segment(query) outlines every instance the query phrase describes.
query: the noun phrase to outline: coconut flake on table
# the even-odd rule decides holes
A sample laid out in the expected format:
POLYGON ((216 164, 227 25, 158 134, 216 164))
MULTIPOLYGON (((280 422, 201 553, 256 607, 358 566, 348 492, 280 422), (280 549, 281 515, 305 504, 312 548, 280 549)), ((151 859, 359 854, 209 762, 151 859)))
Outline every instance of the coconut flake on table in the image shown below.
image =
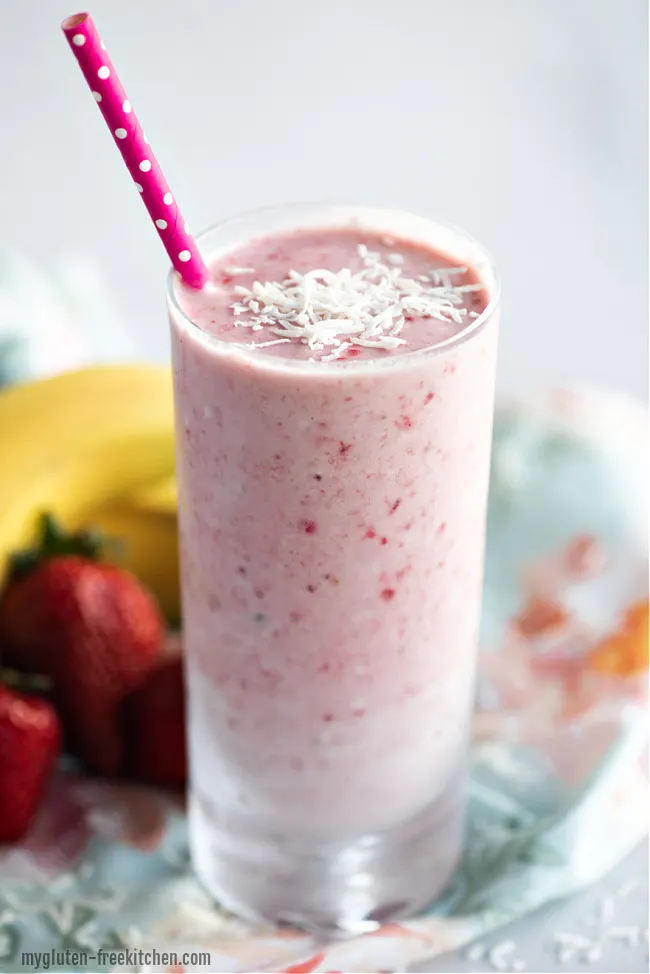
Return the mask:
MULTIPOLYGON (((379 253, 360 243, 356 250, 364 265, 356 274, 346 267, 336 272, 325 269, 316 269, 301 274, 292 269, 282 282, 253 282, 250 288, 236 284, 234 291, 238 299, 231 306, 237 325, 257 331, 264 327, 284 341, 294 341, 304 343, 313 351, 333 350, 320 358, 323 362, 336 360, 351 346, 389 350, 408 343, 400 334, 407 316, 433 318, 462 325, 469 314, 463 304, 465 293, 484 290, 481 283, 464 285, 451 282, 452 278, 467 272, 467 267, 435 269, 414 279, 402 275, 403 254, 389 253, 384 264, 379 253)), ((266 347, 270 342, 256 345, 266 347)))
MULTIPOLYGON (((641 927, 632 925, 611 925, 619 902, 639 887, 638 881, 625 881, 613 894, 604 894, 598 902, 593 916, 585 921, 599 928, 590 937, 583 932, 557 931, 551 934, 551 940, 548 946, 553 952, 557 963, 563 966, 571 964, 573 970, 577 964, 585 968, 601 961, 609 943, 616 942, 628 948, 638 947, 643 940, 648 940, 648 930, 641 927)), ((464 951, 463 958, 471 963, 482 962, 494 971, 503 972, 524 972, 527 964, 516 955, 517 946, 513 940, 506 940, 490 945, 485 941, 474 941, 464 951)))

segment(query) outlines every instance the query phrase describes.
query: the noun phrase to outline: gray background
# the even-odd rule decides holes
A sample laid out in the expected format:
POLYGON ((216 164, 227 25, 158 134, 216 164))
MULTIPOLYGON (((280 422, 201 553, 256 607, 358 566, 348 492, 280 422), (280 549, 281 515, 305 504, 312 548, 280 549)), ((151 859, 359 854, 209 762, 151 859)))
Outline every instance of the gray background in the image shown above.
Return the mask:
MULTIPOLYGON (((505 284, 500 383, 506 392, 570 380, 604 382, 644 396, 647 386, 647 5, 645 0, 92 0, 93 15, 189 224, 194 230, 241 210, 291 199, 337 199, 401 206, 461 225, 488 246, 499 263, 505 284)), ((83 248, 102 260, 142 355, 164 358, 168 351, 162 286, 167 261, 57 26, 73 0, 0 0, 0 214, 5 240, 44 256, 53 248, 83 248)))
MULTIPOLYGON (((567 380, 606 383, 645 397, 647 393, 647 5, 644 0, 93 0, 92 13, 189 223, 196 229, 239 211, 291 199, 347 200, 405 207, 464 226, 489 247, 501 268, 505 286, 500 390, 510 392, 567 380)), ((166 260, 57 26, 72 0, 0 0, 0 217, 4 243, 45 259, 53 250, 83 250, 96 256, 106 270, 141 357, 166 358, 168 352, 163 293, 166 260)), ((530 971, 554 970, 547 946, 551 929, 579 929, 593 910, 593 892, 585 899, 519 924, 516 935, 530 971)), ((646 889, 621 905, 620 923, 637 923, 647 916, 647 853, 637 853, 608 886, 634 874, 646 889)), ((594 971, 648 971, 646 946, 632 950, 612 947, 594 971)), ((447 958, 426 970, 472 970, 462 959, 447 958)))

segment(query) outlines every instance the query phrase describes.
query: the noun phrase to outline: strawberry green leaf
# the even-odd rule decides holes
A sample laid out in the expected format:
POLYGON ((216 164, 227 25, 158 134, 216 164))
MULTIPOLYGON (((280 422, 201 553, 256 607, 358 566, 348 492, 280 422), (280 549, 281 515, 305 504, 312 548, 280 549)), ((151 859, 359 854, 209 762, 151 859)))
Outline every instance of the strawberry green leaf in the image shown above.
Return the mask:
POLYGON ((87 529, 76 532, 66 532, 50 513, 44 513, 39 516, 37 539, 35 544, 26 549, 14 552, 10 557, 9 570, 10 578, 23 575, 31 571, 44 561, 50 558, 66 555, 76 555, 96 561, 100 556, 105 542, 97 532, 87 529))

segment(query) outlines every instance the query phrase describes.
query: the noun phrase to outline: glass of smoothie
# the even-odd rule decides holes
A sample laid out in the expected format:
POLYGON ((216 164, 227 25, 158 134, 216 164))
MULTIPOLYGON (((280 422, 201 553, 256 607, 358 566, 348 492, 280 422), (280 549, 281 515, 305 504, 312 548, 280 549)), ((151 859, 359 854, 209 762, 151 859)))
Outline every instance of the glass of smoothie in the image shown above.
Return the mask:
POLYGON ((200 292, 170 276, 169 290, 175 393, 183 620, 188 693, 190 777, 190 839, 194 868, 209 891, 225 907, 249 919, 291 923, 327 936, 360 932, 422 909, 446 887, 462 852, 468 741, 474 692, 497 342, 499 286, 495 268, 481 246, 459 230, 394 210, 302 203, 254 213, 215 226, 197 239, 211 278, 200 292))

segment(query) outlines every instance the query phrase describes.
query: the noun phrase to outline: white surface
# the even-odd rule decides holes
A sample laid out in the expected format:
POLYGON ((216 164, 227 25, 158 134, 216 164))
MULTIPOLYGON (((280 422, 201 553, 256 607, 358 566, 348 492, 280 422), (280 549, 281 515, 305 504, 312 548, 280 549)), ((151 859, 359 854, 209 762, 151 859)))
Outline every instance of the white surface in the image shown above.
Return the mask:
MULTIPOLYGON (((486 956, 491 948, 506 941, 515 942, 512 958, 524 961, 526 974, 557 974, 584 971, 588 974, 625 972, 629 974, 643 974, 649 970, 647 933, 648 923, 648 845, 646 840, 602 882, 574 899, 553 904, 477 943, 486 944, 486 956), (558 955, 556 937, 564 933, 577 934, 601 946, 600 957, 587 964, 575 958, 562 963, 558 955), (612 898, 613 905, 612 919, 604 925, 601 920, 604 900, 612 898), (641 934, 638 941, 627 942, 616 935, 625 932, 641 934), (617 894, 626 887, 633 887, 624 897, 617 894)), ((444 955, 417 966, 411 971, 447 974, 489 971, 494 969, 487 960, 469 961, 464 950, 457 953, 444 955)))
MULTIPOLYGON (((510 390, 572 379, 606 382, 644 396, 647 382, 647 6, 644 0, 181 0, 93 0, 92 13, 190 224, 195 229, 247 208, 294 199, 330 198, 400 206, 465 227, 493 251, 504 279, 504 320, 500 373, 502 389, 510 390)), ((0 0, 0 212, 3 240, 42 256, 55 247, 93 252, 104 264, 145 357, 168 355, 162 282, 167 261, 58 27, 72 0, 0 0)))

